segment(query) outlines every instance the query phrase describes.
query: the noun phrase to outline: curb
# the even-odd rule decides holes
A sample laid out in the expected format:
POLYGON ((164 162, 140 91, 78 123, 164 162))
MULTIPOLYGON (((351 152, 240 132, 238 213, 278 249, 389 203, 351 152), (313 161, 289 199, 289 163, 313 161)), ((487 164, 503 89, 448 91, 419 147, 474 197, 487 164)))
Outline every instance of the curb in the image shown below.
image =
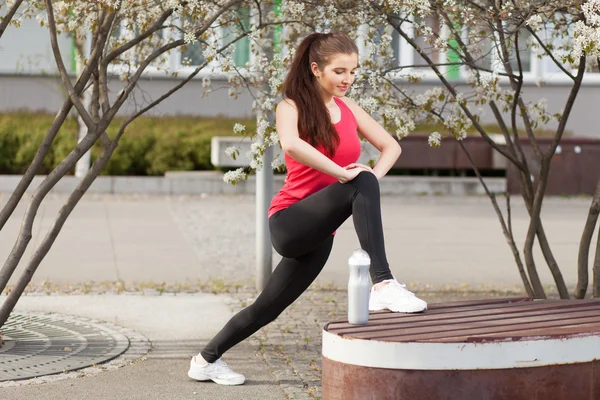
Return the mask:
MULTIPOLYGON (((188 171, 184 172, 167 172, 164 177, 108 176, 98 176, 86 193, 101 194, 138 194, 161 195, 230 195, 255 194, 256 188, 256 181, 255 176, 250 176, 247 181, 242 182, 234 186, 223 181, 223 173, 218 171, 188 171)), ((380 181, 380 190, 382 195, 484 195, 485 191, 476 177, 443 177, 387 176, 380 181)), ((67 194, 73 192, 81 180, 73 176, 65 176, 56 184, 51 193, 67 194)), ((21 175, 0 175, 0 193, 12 193, 21 179, 21 175)), ((505 192, 507 187, 506 178, 498 177, 489 177, 484 179, 491 193, 505 192)), ((31 193, 37 188, 46 176, 38 175, 33 180, 27 192, 31 193)), ((274 178, 274 194, 280 189, 286 177, 277 174, 274 178)))

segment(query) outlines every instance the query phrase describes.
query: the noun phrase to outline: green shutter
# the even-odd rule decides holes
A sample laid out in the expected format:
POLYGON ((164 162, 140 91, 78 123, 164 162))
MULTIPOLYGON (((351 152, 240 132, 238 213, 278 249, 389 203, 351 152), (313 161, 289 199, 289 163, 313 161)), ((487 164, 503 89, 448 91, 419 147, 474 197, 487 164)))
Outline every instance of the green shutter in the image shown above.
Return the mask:
MULTIPOLYGON (((452 49, 458 49, 459 47, 458 41, 454 37, 448 41, 449 47, 447 53, 447 63, 459 63, 461 60, 458 54, 452 49)), ((447 79, 460 79, 460 66, 448 66, 447 71, 447 79)), ((455 28, 459 33, 462 29, 461 25, 456 24, 455 23, 455 28)))
MULTIPOLYGON (((237 67, 242 67, 249 61, 250 55, 250 43, 248 37, 244 37, 237 42, 235 46, 234 53, 234 62, 237 67)), ((241 18, 241 22, 243 26, 246 31, 250 29, 249 9, 242 8, 238 11, 241 18)))
POLYGON ((244 38, 238 41, 235 48, 234 55, 234 62, 237 67, 243 67, 249 60, 249 55, 250 51, 249 40, 246 36, 244 38))
MULTIPOLYGON (((274 54, 278 54, 282 51, 281 50, 282 25, 275 25, 273 42, 274 48, 274 54)), ((278 17, 281 16, 282 12, 281 7, 281 0, 275 0, 274 3, 274 9, 275 13, 278 17)))

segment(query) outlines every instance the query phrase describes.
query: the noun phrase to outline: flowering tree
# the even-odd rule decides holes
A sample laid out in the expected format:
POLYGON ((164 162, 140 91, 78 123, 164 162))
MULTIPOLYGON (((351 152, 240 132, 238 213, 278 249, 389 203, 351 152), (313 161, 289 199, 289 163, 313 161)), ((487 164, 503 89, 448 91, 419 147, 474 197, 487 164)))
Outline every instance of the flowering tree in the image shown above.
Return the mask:
MULTIPOLYGON (((440 87, 415 98, 406 96, 405 91, 399 88, 396 105, 407 111, 406 120, 416 120, 422 116, 425 120, 441 122, 449 134, 459 141, 460 146, 466 151, 461 141, 466 135, 466 129, 472 125, 487 142, 517 168, 523 198, 530 216, 530 221, 523 249, 524 266, 513 236, 510 218, 510 203, 507 201, 507 218, 505 219, 496 201, 477 172, 500 220, 503 232, 512 251, 527 293, 538 298, 546 297, 537 272, 532 250, 536 236, 561 298, 570 298, 558 265, 553 255, 541 221, 540 214, 552 158, 561 140, 586 70, 600 65, 600 51, 597 40, 600 32, 600 2, 593 0, 582 5, 580 1, 566 2, 553 2, 482 1, 476 2, 448 1, 434 1, 425 5, 418 3, 408 12, 394 2, 385 2, 371 9, 370 17, 387 21, 399 35, 415 49, 426 67, 432 70, 441 83, 440 87), (557 71, 573 82, 563 109, 553 113, 548 111, 545 99, 528 103, 524 98, 524 71, 522 54, 525 47, 532 48, 538 58, 550 58, 557 71), (492 112, 505 140, 506 146, 499 146, 479 123, 484 106, 492 112), (551 144, 544 149, 533 131, 552 122, 556 124, 551 144), (467 76, 467 88, 460 87, 448 79, 448 69, 461 67, 467 76), (532 158, 526 156, 518 130, 519 125, 524 128, 534 153, 532 158), (440 62, 439 51, 450 55, 444 63, 440 62), (420 34, 428 38, 420 46, 416 38, 420 34), (435 24, 427 23, 434 14, 435 24)), ((587 254, 580 260, 586 267, 580 269, 580 282, 576 295, 583 298, 587 285, 587 254)), ((396 87, 386 73, 378 76, 380 87, 385 93, 396 87)), ((441 144, 441 134, 433 133, 430 137, 430 144, 437 147, 441 144)), ((595 224, 589 224, 583 237, 591 237, 595 224)), ((599 296, 600 281, 596 281, 594 293, 599 296)), ((593 202, 598 201, 598 191, 593 202)), ((589 217, 594 218, 592 209, 589 217)))
MULTIPOLYGON (((235 65, 232 58, 236 43, 247 37, 250 41, 259 42, 261 37, 284 21, 277 20, 266 4, 244 0, 181 1, 135 0, 99 0, 91 1, 73 0, 29 2, 16 1, 8 3, 9 9, 0 25, 0 36, 10 24, 18 26, 21 18, 34 18, 47 29, 60 78, 68 96, 58 111, 34 159, 0 213, 0 230, 14 211, 39 168, 56 135, 73 107, 88 130, 72 151, 43 181, 35 191, 26 210, 17 240, 0 273, 0 293, 4 290, 22 257, 32 237, 32 227, 41 203, 52 188, 96 142, 101 142, 103 151, 62 207, 55 221, 27 264, 24 272, 0 308, 0 326, 4 323, 42 260, 46 255, 71 212, 111 157, 127 127, 131 122, 175 93, 202 71, 216 64, 229 79, 232 97, 244 87, 250 88, 261 84, 259 75, 249 67, 243 71, 235 65), (151 67, 177 77, 178 71, 168 71, 160 61, 173 51, 181 51, 197 43, 201 43, 203 61, 186 76, 174 81, 173 88, 148 104, 136 108, 132 96, 141 77, 151 67), (72 34, 77 43, 89 41, 89 52, 79 51, 82 67, 75 82, 71 82, 58 45, 58 33, 72 34), (136 110, 122 123, 115 137, 109 137, 106 130, 119 110, 128 105, 136 110), (89 106, 84 106, 81 95, 87 90, 91 91, 89 106), (247 20, 254 21, 251 27, 247 20)), ((210 85, 207 79, 204 87, 209 91, 210 85)))
MULTIPOLYGON (((563 136, 571 112, 586 72, 600 67, 600 0, 570 1, 521 2, 513 0, 477 1, 436 0, 414 1, 383 0, 364 2, 330 1, 319 7, 309 7, 301 1, 287 1, 284 12, 292 18, 307 18, 318 23, 310 26, 290 26, 284 29, 283 47, 286 51, 262 68, 270 85, 258 107, 270 114, 298 38, 315 30, 323 32, 341 30, 353 37, 362 49, 358 76, 348 95, 376 117, 400 139, 414 130, 417 123, 434 123, 443 126, 443 132, 432 132, 428 143, 438 148, 446 136, 455 139, 468 156, 497 214, 505 237, 511 249, 526 291, 532 297, 545 298, 546 294, 540 280, 533 255, 533 247, 536 237, 562 299, 570 297, 560 269, 553 255, 540 215, 550 169, 550 162, 563 136), (506 217, 498 204, 495 194, 490 192, 462 142, 470 128, 474 128, 484 140, 518 169, 522 195, 530 217, 530 221, 521 255, 513 234, 510 205, 510 196, 506 195, 506 217), (549 110, 545 99, 526 101, 524 85, 526 71, 523 53, 526 48, 531 49, 537 58, 550 60, 558 76, 566 77, 572 84, 563 108, 554 112, 549 110), (482 124, 482 115, 485 109, 491 111, 506 144, 498 144, 482 124), (403 40, 415 54, 407 65, 398 55, 395 40, 403 40), (439 86, 425 92, 417 86, 427 72, 438 80, 439 86), (543 147, 534 131, 543 127, 553 130, 551 145, 543 147), (522 144, 528 141, 534 151, 532 156, 527 155, 522 144), (526 130, 526 138, 519 135, 519 128, 526 130), (456 81, 457 74, 466 78, 456 81)), ((593 200, 581 243, 579 275, 576 297, 584 297, 588 284, 587 278, 589 247, 600 209, 600 183, 593 200)), ((260 157, 265 147, 278 143, 272 122, 265 118, 259 125, 250 154, 253 158, 252 169, 261 168, 260 157)), ((600 248, 598 244, 594 266, 594 296, 600 296, 600 248)), ((225 175, 225 180, 233 184, 247 176, 247 170, 239 169, 225 175)), ((275 160, 273 167, 279 167, 282 160, 275 160)), ((238 150, 232 147, 228 153, 235 155, 238 150)))

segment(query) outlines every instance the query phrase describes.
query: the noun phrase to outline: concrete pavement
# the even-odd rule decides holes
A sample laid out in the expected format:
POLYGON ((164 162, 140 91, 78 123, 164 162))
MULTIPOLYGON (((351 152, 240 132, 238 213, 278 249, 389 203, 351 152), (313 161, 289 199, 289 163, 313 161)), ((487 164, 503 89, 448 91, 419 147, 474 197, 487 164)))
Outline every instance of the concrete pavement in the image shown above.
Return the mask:
POLYGON ((56 400, 88 399, 92 400, 109 399, 223 399, 278 400, 287 398, 279 385, 275 381, 263 360, 255 354, 257 349, 248 342, 242 343, 231 350, 225 358, 238 372, 248 375, 248 382, 242 387, 225 387, 208 382, 196 382, 188 378, 186 374, 190 357, 198 352, 232 315, 231 309, 228 305, 232 300, 229 296, 205 294, 183 295, 93 295, 47 296, 29 295, 20 299, 16 311, 22 312, 43 310, 49 312, 93 318, 133 329, 152 340, 152 350, 143 361, 118 369, 76 379, 57 380, 42 384, 0 388, 0 398, 15 400, 41 399, 56 400))
MULTIPOLYGON (((33 282, 71 283, 87 281, 104 282, 149 283, 174 282, 181 286, 194 286, 200 281, 220 279, 245 284, 252 281, 255 269, 254 254, 254 196, 182 196, 176 197, 91 195, 85 197, 67 221, 56 242, 34 276, 33 282)), ((420 285, 447 286, 517 286, 521 284, 512 254, 501 231, 500 225, 487 197, 385 196, 382 201, 386 245, 391 268, 399 280, 420 285)), ((575 285, 578 245, 590 202, 589 197, 549 198, 545 201, 542 216, 547 235, 557 260, 569 285, 575 285)), ((359 246, 350 218, 338 231, 330 260, 317 280, 318 284, 343 286, 348 281, 347 257, 359 246)), ((23 261, 27 261, 52 222, 65 197, 52 194, 40 210, 33 237, 23 261)), ((17 235, 24 207, 20 207, 0 234, 0 260, 6 259, 17 235)), ((527 230, 527 216, 523 203, 518 199, 512 199, 513 228, 520 250, 527 230)), ((535 256, 543 284, 553 284, 552 279, 536 244, 535 256)), ((273 266, 280 258, 275 252, 273 266)))

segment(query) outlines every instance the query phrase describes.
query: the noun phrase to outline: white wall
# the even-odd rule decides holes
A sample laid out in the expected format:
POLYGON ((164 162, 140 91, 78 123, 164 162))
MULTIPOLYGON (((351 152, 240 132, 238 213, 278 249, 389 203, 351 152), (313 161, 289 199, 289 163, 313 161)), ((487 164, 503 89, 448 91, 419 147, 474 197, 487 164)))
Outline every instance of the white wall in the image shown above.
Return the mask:
MULTIPOLYGON (((52 51, 48 32, 46 27, 40 27, 39 23, 34 19, 24 19, 21 26, 17 28, 9 26, 3 35, 0 39, 0 73, 5 74, 55 74, 57 71, 56 65, 52 51)), ((67 35, 59 35, 59 45, 63 59, 68 71, 71 72, 71 61, 72 57, 71 40, 67 35)), ((6 10, 4 3, 1 9, 4 16, 6 10)))

